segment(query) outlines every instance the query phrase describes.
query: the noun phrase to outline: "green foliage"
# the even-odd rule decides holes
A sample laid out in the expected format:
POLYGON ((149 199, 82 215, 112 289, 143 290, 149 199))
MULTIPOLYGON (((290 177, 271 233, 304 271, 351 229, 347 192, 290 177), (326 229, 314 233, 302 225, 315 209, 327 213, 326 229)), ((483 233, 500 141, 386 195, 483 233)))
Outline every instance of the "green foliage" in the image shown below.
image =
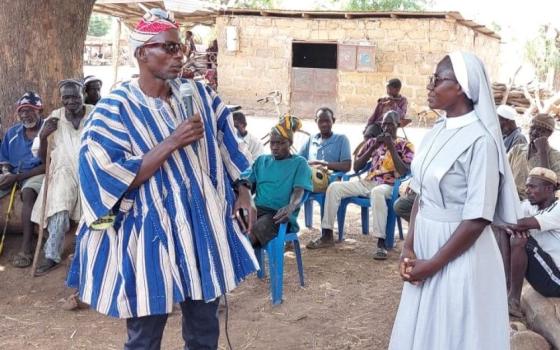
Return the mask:
POLYGON ((89 24, 87 35, 99 37, 106 35, 108 33, 111 26, 111 22, 110 17, 96 14, 93 14, 90 19, 89 24))
POLYGON ((388 11, 403 10, 420 11, 425 9, 426 5, 426 0, 350 0, 346 8, 347 11, 388 11))
POLYGON ((539 34, 534 38, 528 41, 525 46, 525 58, 532 64, 535 69, 537 77, 540 81, 545 81, 549 70, 552 69, 560 69, 560 33, 548 26, 542 26, 539 30, 539 34))

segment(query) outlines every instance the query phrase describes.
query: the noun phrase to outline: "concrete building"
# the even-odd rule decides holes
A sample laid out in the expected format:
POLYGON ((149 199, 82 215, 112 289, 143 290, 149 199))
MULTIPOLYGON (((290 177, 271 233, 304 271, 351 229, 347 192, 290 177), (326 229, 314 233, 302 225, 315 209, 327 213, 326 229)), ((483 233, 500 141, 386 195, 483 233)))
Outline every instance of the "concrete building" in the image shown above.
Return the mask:
POLYGON ((330 106, 341 119, 356 121, 364 120, 372 113, 378 97, 385 95, 385 81, 396 76, 403 82, 402 94, 409 98, 409 113, 412 117, 426 106, 426 84, 436 64, 445 54, 454 50, 463 50, 475 52, 484 60, 491 75, 498 74, 500 37, 488 28, 465 19, 457 12, 321 12, 267 11, 240 9, 231 9, 219 14, 216 19, 216 28, 220 50, 218 62, 219 94, 229 103, 240 104, 249 109, 264 109, 274 114, 274 105, 262 106, 255 101, 272 90, 279 90, 283 96, 283 111, 289 111, 301 117, 311 117, 317 107, 330 106))

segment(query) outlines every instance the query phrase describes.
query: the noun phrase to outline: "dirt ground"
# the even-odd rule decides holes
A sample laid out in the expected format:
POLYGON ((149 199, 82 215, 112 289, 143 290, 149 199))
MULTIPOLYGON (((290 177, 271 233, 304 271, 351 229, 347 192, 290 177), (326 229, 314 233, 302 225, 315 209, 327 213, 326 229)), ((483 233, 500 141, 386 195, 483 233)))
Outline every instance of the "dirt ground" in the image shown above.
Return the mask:
MULTIPOLYGON (((391 252, 387 261, 379 262, 372 259, 375 239, 361 234, 358 211, 350 211, 346 226, 346 242, 338 244, 334 249, 315 251, 303 250, 305 288, 299 286, 295 261, 291 253, 287 253, 284 276, 284 303, 275 307, 271 306, 268 280, 260 280, 254 275, 228 296, 229 312, 229 336, 234 350, 260 349, 386 349, 389 339, 402 285, 397 272, 398 248, 391 252)), ((20 236, 8 235, 4 255, 0 259, 0 349, 40 349, 44 350, 75 349, 121 349, 126 336, 124 321, 103 316, 91 310, 67 311, 60 308, 63 299, 73 292, 63 285, 69 262, 67 258, 64 266, 43 277, 31 278, 28 269, 14 269, 7 260, 20 244, 20 236)), ((170 316, 164 337, 162 349, 182 349, 183 344, 180 331, 180 311, 170 316)), ((221 312, 221 324, 220 349, 228 349, 224 329, 225 312, 221 312)), ((320 232, 303 228, 300 240, 304 244, 320 232)), ((318 228, 319 218, 315 215, 314 222, 318 228)))

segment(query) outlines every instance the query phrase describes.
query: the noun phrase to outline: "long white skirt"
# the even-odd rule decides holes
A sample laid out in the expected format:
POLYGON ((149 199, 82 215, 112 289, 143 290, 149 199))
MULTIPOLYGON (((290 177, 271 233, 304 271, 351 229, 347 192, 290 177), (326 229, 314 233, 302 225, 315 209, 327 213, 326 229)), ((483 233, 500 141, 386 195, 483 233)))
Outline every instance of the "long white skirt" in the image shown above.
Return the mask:
MULTIPOLYGON (((392 333, 389 348, 395 350, 509 350, 509 321, 504 270, 499 250, 490 226, 487 226, 473 246, 463 254, 451 262, 435 275, 418 286, 405 282, 398 311, 392 333)), ((414 251, 418 259, 429 259, 447 242, 460 222, 441 222, 425 217, 419 212, 416 218, 414 241, 414 251)))

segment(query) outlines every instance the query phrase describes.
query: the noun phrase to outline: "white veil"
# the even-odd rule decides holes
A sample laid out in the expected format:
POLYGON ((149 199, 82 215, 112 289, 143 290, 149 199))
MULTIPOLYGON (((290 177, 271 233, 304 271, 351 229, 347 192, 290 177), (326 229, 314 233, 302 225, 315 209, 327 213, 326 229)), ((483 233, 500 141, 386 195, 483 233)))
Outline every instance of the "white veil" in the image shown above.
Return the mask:
POLYGON ((451 61, 455 75, 464 93, 473 103, 474 110, 484 126, 493 138, 498 150, 499 172, 500 173, 498 198, 494 219, 495 224, 511 223, 515 224, 522 215, 519 199, 510 166, 508 161, 496 112, 491 86, 483 63, 478 57, 471 53, 458 51, 448 54, 451 61))

